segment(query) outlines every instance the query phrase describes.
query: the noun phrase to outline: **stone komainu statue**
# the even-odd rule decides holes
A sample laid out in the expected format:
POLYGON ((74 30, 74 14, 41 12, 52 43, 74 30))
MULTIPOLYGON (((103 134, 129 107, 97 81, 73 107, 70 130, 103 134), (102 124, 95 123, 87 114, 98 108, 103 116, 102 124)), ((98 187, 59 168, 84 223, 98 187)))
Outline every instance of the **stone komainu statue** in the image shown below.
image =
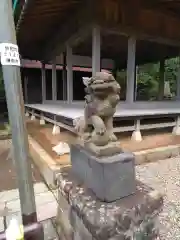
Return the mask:
MULTIPOLYGON (((117 139, 113 132, 113 116, 116 111, 116 107, 119 101, 120 97, 119 98, 120 92, 120 85, 116 81, 112 74, 105 72, 97 72, 94 77, 88 78, 83 78, 84 85, 86 86, 85 106, 84 112, 84 116, 80 118, 74 122, 75 128, 79 135, 83 144, 89 148, 98 155, 101 155, 102 151, 100 150, 108 149, 112 149, 112 143, 117 141, 117 139)), ((113 147, 114 150, 114 144, 113 147)))

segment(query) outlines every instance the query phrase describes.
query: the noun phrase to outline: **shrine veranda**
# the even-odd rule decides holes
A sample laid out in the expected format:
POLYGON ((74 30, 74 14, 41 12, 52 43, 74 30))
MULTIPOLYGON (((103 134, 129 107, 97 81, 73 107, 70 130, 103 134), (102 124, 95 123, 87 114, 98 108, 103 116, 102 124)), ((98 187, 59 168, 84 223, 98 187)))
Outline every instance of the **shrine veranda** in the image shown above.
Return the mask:
MULTIPOLYGON (((163 100, 164 87, 165 83, 165 59, 179 56, 180 40, 179 28, 180 18, 178 12, 180 7, 175 2, 159 1, 129 1, 125 2, 121 1, 102 0, 97 2, 93 0, 81 1, 83 0, 72 1, 68 0, 65 5, 62 1, 53 0, 48 2, 38 0, 35 2, 27 1, 21 9, 20 14, 18 19, 18 10, 15 8, 15 15, 17 34, 17 39, 21 55, 23 59, 36 60, 39 64, 39 75, 33 75, 33 68, 22 65, 22 78, 24 98, 26 105, 26 111, 36 115, 42 118, 44 116, 46 121, 60 126, 73 131, 72 121, 83 114, 84 87, 82 81, 83 76, 90 76, 99 71, 103 70, 126 69, 126 100, 119 103, 114 121, 115 127, 115 132, 138 131, 143 130, 169 127, 178 129, 180 112, 179 108, 180 90, 180 70, 177 77, 177 91, 174 99, 168 100, 163 100), (160 61, 159 76, 159 86, 158 101, 136 101, 136 73, 138 65, 160 61), (29 28, 33 34, 29 34, 29 28)), ((23 6, 23 1, 19 1, 17 8, 23 6)))

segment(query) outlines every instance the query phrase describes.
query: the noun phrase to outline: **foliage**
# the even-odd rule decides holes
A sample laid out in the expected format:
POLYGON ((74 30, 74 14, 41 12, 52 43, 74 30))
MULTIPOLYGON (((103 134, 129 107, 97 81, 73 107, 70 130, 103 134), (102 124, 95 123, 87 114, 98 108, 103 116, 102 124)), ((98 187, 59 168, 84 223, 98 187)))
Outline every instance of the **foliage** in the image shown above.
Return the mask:
POLYGON ((178 75, 178 71, 180 67, 179 60, 179 58, 171 58, 173 59, 166 60, 165 67, 165 72, 166 80, 170 82, 171 91, 174 95, 176 94, 176 90, 178 75))
POLYGON ((121 88, 121 100, 125 100, 126 96, 126 79, 127 73, 126 75, 126 70, 121 70, 123 71, 117 71, 116 75, 116 79, 119 84, 120 84, 121 88))
POLYGON ((155 100, 158 95, 158 91, 159 73, 159 64, 145 64, 147 65, 140 66, 138 67, 137 72, 137 100, 155 100))
MULTIPOLYGON (((142 65, 137 67, 137 94, 136 99, 139 100, 156 100, 158 96, 160 77, 159 71, 160 65, 159 63, 147 63, 149 64, 142 65)), ((175 96, 176 94, 177 83, 179 64, 179 58, 173 58, 165 61, 165 81, 167 81, 170 83, 170 87, 172 95, 175 96)), ((116 71, 116 72, 116 78, 119 83, 120 83, 121 87, 121 99, 125 101, 126 87, 126 70, 116 71)))

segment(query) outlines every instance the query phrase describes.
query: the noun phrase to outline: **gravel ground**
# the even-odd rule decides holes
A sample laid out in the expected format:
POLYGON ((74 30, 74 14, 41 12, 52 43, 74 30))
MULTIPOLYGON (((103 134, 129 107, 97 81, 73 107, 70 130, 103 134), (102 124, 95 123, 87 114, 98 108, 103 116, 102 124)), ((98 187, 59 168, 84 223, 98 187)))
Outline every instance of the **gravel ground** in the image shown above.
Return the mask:
POLYGON ((176 158, 159 161, 154 163, 150 163, 136 167, 136 171, 137 179, 141 180, 148 185, 164 194, 164 205, 163 210, 160 215, 160 240, 180 240, 180 157, 176 158))

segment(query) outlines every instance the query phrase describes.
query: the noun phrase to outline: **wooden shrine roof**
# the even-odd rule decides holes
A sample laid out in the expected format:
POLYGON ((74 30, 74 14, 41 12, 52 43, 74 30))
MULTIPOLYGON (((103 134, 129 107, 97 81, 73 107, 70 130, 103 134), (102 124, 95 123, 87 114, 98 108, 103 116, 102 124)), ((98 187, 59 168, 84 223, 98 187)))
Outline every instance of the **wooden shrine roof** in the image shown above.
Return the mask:
MULTIPOLYGON (((20 52, 23 58, 42 60, 52 51, 59 50, 56 55, 60 55, 60 48, 56 45, 64 43, 82 27, 90 23, 90 17, 92 22, 95 21, 95 14, 101 15, 103 7, 101 7, 102 3, 111 4, 115 2, 122 2, 127 10, 127 14, 130 20, 133 11, 138 13, 138 7, 143 5, 147 10, 138 18, 143 22, 145 17, 146 21, 143 26, 147 26, 148 31, 151 32, 152 28, 151 23, 158 26, 156 29, 156 36, 154 39, 140 38, 137 43, 137 61, 140 62, 155 61, 164 57, 169 57, 178 55, 180 46, 180 35, 179 31, 180 21, 180 0, 95 0, 27 0, 21 8, 21 14, 19 14, 19 18, 16 17, 16 24, 17 38, 20 48, 20 52), (170 42, 156 40, 157 35, 161 35, 165 28, 167 28, 167 34, 173 38, 173 44, 170 42), (155 13, 155 18, 153 18, 153 10, 155 13), (92 4, 94 4, 92 9, 91 10, 92 4)), ((126 63, 127 53, 127 36, 111 34, 112 33, 106 33, 103 29, 102 44, 102 56, 106 58, 122 58, 120 64, 123 65, 126 63)), ((87 55, 91 56, 91 37, 90 33, 83 40, 78 38, 76 46, 73 49, 74 53, 80 55, 87 55)), ((138 30, 144 29, 140 27, 138 30)), ((103 17, 101 21, 103 23, 103 17)))
POLYGON ((21 53, 23 57, 27 57, 31 59, 40 59, 42 55, 43 49, 48 41, 50 41, 52 34, 54 35, 55 31, 59 31, 60 27, 64 25, 68 18, 72 15, 76 8, 79 8, 83 0, 27 0, 22 9, 19 18, 16 22, 17 40, 20 46, 21 53))
POLYGON ((165 11, 172 12, 170 13, 179 15, 180 13, 180 0, 151 0, 150 2, 149 0, 149 5, 153 7, 161 8, 165 11))

